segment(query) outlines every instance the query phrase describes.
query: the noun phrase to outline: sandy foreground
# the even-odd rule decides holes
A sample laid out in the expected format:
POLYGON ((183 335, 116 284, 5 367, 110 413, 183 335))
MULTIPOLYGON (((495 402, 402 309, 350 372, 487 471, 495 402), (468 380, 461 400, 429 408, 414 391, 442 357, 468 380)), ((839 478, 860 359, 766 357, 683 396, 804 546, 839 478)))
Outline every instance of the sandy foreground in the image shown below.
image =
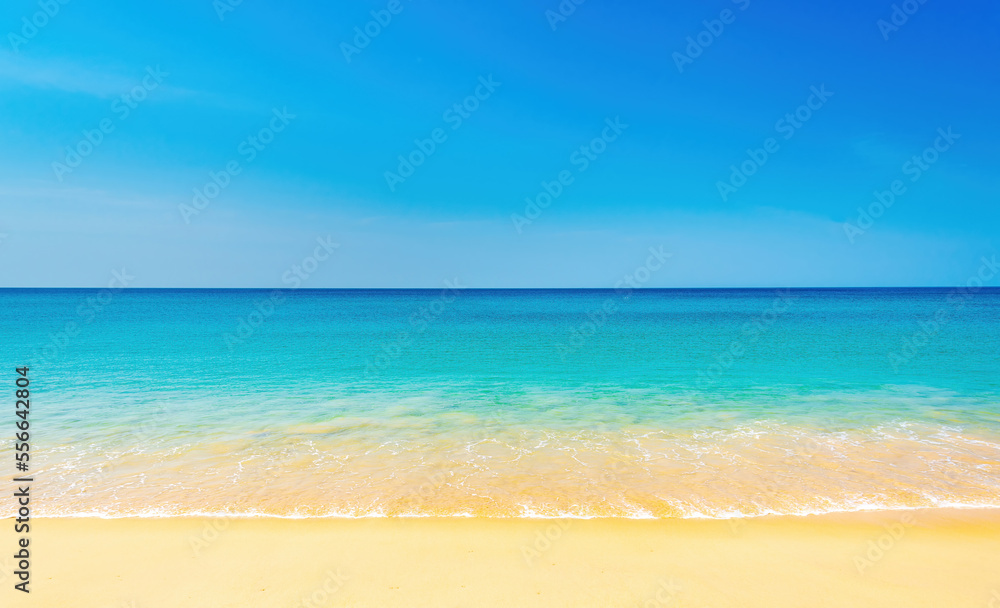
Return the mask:
POLYGON ((326 519, 40 519, 32 522, 30 595, 15 591, 13 520, 3 520, 0 535, 0 605, 88 608, 220 607, 463 606, 821 607, 902 606, 1000 608, 1000 511, 931 510, 737 520, 652 520, 326 519))

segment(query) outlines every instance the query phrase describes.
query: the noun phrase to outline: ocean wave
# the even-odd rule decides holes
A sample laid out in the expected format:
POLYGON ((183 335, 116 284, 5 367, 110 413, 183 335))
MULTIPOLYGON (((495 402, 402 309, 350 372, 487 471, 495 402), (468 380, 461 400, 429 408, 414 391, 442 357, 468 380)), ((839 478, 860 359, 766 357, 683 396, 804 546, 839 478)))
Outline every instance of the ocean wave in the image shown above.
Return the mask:
POLYGON ((1000 508, 1000 441, 947 426, 903 421, 850 431, 825 431, 767 420, 727 428, 675 431, 636 426, 615 430, 562 430, 509 427, 406 437, 381 432, 260 438, 108 449, 94 443, 39 452, 35 475, 46 482, 33 489, 34 514, 52 517, 328 517, 673 518, 721 518, 923 508, 1000 508))

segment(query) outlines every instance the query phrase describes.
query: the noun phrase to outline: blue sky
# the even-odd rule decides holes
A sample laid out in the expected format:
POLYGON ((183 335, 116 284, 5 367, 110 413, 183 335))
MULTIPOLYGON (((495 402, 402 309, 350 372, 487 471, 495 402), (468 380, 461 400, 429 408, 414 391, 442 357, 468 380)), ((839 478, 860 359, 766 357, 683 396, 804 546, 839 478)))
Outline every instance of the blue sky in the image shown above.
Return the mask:
POLYGON ((471 287, 610 287, 646 260, 648 248, 662 246, 674 256, 647 282, 647 287, 727 286, 950 285, 964 283, 998 247, 1000 132, 1000 7, 991 2, 924 2, 894 3, 847 1, 584 2, 558 21, 559 2, 470 3, 412 0, 343 3, 185 0, 163 3, 8 0, 0 12, 0 204, 0 286, 100 286, 125 267, 138 287, 279 287, 287 270, 313 253, 317 238, 332 238, 340 247, 302 283, 302 287, 434 287, 456 278, 471 287), (898 180, 902 194, 861 232, 844 227, 868 225, 858 214, 898 180), (435 149, 404 179, 399 157, 431 148, 435 149), (543 209, 525 207, 546 190, 560 193, 543 209), (216 194, 196 209, 195 193, 216 194), (749 167, 745 182, 730 167, 749 167))

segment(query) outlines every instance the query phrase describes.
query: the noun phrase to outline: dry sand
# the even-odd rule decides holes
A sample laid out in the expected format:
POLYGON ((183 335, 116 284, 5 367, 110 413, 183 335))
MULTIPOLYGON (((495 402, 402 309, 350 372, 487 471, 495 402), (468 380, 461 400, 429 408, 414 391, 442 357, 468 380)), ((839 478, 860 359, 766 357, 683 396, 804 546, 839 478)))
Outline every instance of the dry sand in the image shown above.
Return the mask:
POLYGON ((1000 608, 1000 511, 921 511, 731 520, 650 520, 326 519, 41 519, 31 522, 31 594, 15 592, 13 521, 5 519, 0 536, 0 605, 72 608, 239 607, 545 606, 754 607, 871 607, 1000 608))

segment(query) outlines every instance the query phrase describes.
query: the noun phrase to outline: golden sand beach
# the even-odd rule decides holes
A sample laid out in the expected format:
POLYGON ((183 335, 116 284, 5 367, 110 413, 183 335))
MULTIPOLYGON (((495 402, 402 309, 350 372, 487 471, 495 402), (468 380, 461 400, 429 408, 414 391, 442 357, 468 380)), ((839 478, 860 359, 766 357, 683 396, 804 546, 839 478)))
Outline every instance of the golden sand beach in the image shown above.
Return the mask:
POLYGON ((606 607, 862 607, 997 608, 1000 604, 1000 511, 916 510, 729 520, 552 520, 459 518, 299 519, 254 518, 250 519, 35 519, 31 525, 31 594, 15 592, 13 521, 3 522, 1 575, 3 607, 148 608, 192 606, 239 607, 541 606, 606 607))

